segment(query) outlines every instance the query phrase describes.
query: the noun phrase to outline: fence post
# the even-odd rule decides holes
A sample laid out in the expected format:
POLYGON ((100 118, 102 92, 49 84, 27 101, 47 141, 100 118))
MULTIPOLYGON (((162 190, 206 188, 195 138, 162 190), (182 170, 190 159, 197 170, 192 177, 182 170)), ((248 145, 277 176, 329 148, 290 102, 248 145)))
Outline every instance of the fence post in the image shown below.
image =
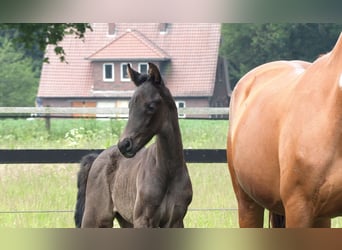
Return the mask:
MULTIPOLYGON (((45 115, 45 127, 48 133, 50 134, 51 126, 51 119, 50 115, 52 114, 48 113, 45 115)), ((47 107, 50 107, 48 104, 47 107)))

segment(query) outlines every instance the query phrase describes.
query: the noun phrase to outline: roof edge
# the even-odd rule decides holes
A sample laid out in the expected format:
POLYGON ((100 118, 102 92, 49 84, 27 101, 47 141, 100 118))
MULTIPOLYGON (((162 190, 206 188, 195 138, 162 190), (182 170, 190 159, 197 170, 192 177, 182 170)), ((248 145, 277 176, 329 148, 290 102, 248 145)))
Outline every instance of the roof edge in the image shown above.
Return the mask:
POLYGON ((169 61, 172 59, 170 58, 94 58, 96 59, 89 58, 85 58, 83 59, 88 60, 94 62, 104 62, 127 61, 135 62, 144 61, 169 61))

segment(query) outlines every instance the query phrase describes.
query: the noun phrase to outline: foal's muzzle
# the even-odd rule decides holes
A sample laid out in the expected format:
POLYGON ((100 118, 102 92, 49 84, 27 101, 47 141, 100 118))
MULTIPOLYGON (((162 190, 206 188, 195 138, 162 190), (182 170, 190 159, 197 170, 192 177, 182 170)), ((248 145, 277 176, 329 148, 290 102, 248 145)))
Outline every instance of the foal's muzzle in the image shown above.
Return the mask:
POLYGON ((120 152, 123 156, 127 158, 131 158, 135 156, 136 153, 133 150, 133 142, 131 138, 126 138, 124 139, 118 143, 118 148, 120 152))

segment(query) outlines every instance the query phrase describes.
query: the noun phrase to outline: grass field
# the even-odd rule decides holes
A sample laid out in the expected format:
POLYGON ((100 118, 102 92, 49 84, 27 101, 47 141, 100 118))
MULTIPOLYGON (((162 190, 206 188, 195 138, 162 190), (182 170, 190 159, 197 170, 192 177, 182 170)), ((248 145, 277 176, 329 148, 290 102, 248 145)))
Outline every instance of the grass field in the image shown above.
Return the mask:
MULTIPOLYGON (((56 228, 74 227, 72 210, 74 209, 76 197, 76 173, 78 170, 78 164, 57 165, 37 164, 31 164, 27 165, 0 165, 0 178, 1 182, 0 191, 0 211, 50 211, 45 213, 0 213, 0 223, 1 227, 20 227, 56 228), (56 213, 52 211, 65 211, 56 213)), ((217 228, 236 227, 236 211, 198 211, 198 209, 236 208, 235 201, 229 182, 229 177, 226 164, 189 164, 189 168, 193 184, 194 194, 193 200, 190 209, 195 209, 188 212, 185 222, 186 227, 197 228, 217 228)))
MULTIPOLYGON (((67 228, 74 227, 73 220, 73 213, 76 197, 76 174, 78 170, 78 164, 28 164, 22 165, 0 164, 0 227, 5 228, 67 228)), ((1 143, 0 148, 5 149, 32 148, 104 148, 116 143, 126 121, 116 120, 52 120, 51 130, 48 134, 45 128, 44 120, 37 119, 35 120, 0 120, 0 137, 1 143)), ((192 228, 238 228, 236 202, 226 164, 188 164, 194 191, 193 200, 185 219, 185 226, 192 228)), ((203 148, 220 149, 225 148, 228 121, 181 120, 180 124, 182 132, 184 147, 198 149, 203 148)), ((342 219, 333 219, 333 227, 342 227, 342 219)), ((265 227, 269 224, 265 213, 265 227)))
MULTIPOLYGON (((72 210, 74 209, 76 196, 76 174, 78 170, 78 164, 40 164, 8 165, 2 164, 0 168, 0 226, 8 228, 36 227, 41 228, 57 228, 74 227, 72 210), (24 213, 15 213, 19 211, 27 211, 24 213), (35 211, 46 211, 39 213, 35 211)), ((91 120, 84 119, 52 120, 50 134, 45 128, 44 120, 36 119, 34 120, 0 120, 0 140, 3 142, 0 147, 4 149, 33 148, 104 148, 116 143, 125 124, 124 120, 91 120)), ((188 164, 194 191, 193 201, 185 220, 186 227, 197 228, 218 228, 237 227, 236 210, 216 210, 224 208, 236 208, 235 198, 231 188, 229 175, 226 164, 188 164)), ((215 148, 220 149, 225 148, 228 121, 181 120, 180 124, 182 132, 184 148, 215 148)))

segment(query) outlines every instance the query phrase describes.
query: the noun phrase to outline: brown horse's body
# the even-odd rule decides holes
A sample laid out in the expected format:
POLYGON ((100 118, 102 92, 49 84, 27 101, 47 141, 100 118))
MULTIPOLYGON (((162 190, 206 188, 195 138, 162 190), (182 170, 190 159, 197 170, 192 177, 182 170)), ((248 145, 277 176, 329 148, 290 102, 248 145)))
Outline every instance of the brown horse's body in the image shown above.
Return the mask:
POLYGON ((82 163, 78 181, 79 190, 75 216, 75 222, 78 227, 113 227, 113 219, 117 219, 121 227, 183 227, 183 220, 192 199, 192 187, 184 157, 176 105, 169 91, 164 84, 160 75, 159 71, 155 65, 149 64, 150 68, 149 75, 142 75, 128 67, 131 78, 138 87, 135 92, 130 102, 128 123, 118 145, 105 150, 97 157, 86 157, 82 163), (144 145, 150 141, 153 136, 156 136, 156 142, 146 149, 144 145))
POLYGON ((238 201, 239 215, 239 222, 241 227, 262 227, 264 207, 275 214, 286 216, 286 227, 330 227, 330 218, 342 215, 342 93, 341 84, 342 62, 342 37, 340 37, 332 52, 321 57, 312 63, 297 61, 281 61, 265 64, 256 68, 245 75, 239 82, 232 96, 230 108, 230 125, 228 137, 227 150, 230 171, 234 189, 238 201))

